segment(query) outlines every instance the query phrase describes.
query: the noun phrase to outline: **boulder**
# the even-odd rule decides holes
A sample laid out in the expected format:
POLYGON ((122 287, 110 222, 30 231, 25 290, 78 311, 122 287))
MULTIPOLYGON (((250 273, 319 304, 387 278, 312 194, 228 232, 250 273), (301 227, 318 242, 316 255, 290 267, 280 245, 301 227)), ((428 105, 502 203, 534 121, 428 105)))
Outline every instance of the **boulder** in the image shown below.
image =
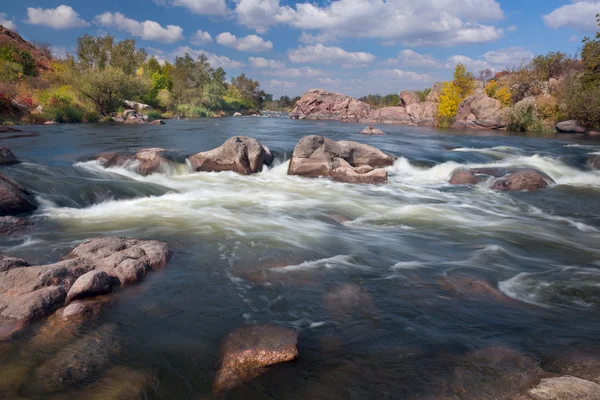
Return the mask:
POLYGON ((256 325, 239 328, 228 335, 222 346, 222 359, 220 368, 216 376, 214 387, 215 393, 223 393, 259 375, 265 371, 265 367, 275 364, 295 360, 298 356, 297 342, 298 334, 295 330, 274 325, 256 325))
POLYGON ((432 102, 439 103, 440 99, 440 95, 443 87, 443 83, 441 82, 436 82, 432 88, 431 87, 431 91, 426 97, 426 101, 432 102))
POLYGON ((157 120, 153 120, 151 123, 150 121, 150 125, 164 125, 167 123, 163 120, 159 119, 157 120))
POLYGON ((10 269, 24 267, 31 265, 25 261, 25 260, 3 254, 0 254, 0 272, 8 271, 10 269))
POLYGON ((80 276, 73 284, 67 294, 66 302, 70 302, 74 300, 110 293, 112 290, 115 283, 114 279, 112 278, 104 271, 93 270, 80 276))
POLYGON ((34 223, 26 219, 12 216, 4 216, 0 218, 0 236, 8 236, 21 234, 30 231, 34 223))
POLYGON ((590 381, 570 376, 562 376, 542 379, 540 384, 528 392, 535 400, 565 400, 569 399, 578 400, 600 400, 600 385, 590 381))
POLYGON ((452 127, 459 128, 484 129, 500 129, 505 127, 506 123, 501 103, 497 100, 491 98, 484 94, 478 94, 466 98, 459 105, 456 117, 456 121, 452 127))
POLYGON ((480 180, 474 173, 469 170, 463 169, 459 169, 453 173, 449 183, 453 185, 474 185, 479 184, 480 180))
POLYGON ((368 118, 360 121, 366 123, 393 124, 416 125, 414 118, 407 114, 406 108, 398 106, 396 107, 386 107, 374 110, 369 114, 368 118))
POLYGON ((3 125, 0 125, 0 133, 9 133, 18 132, 22 132, 21 130, 7 126, 3 125))
POLYGON ((124 104, 131 109, 137 110, 139 112, 146 111, 150 111, 154 109, 149 105, 133 101, 126 100, 125 99, 124 104))
POLYGON ((410 91, 402 91, 400 94, 400 105, 406 107, 420 102, 420 99, 416 92, 410 91))
POLYGON ((587 163, 586 163, 589 168, 593 170, 600 170, 600 156, 598 155, 593 155, 588 158, 587 163))
POLYGON ((194 171, 212 172, 233 171, 243 175, 247 175, 260 172, 264 165, 270 165, 272 161, 272 155, 268 148, 255 139, 241 136, 236 136, 227 140, 224 144, 217 148, 212 150, 195 154, 188 158, 194 171))
POLYGON ((384 132, 379 129, 378 129, 371 126, 367 127, 360 132, 360 134, 367 135, 384 135, 384 132))
POLYGON ((368 118, 371 109, 368 104, 361 102, 349 96, 320 89, 311 89, 304 94, 301 99, 297 101, 296 106, 289 116, 293 119, 337 120, 344 122, 358 122, 362 119, 368 118))
POLYGON ((506 176, 495 181, 492 187, 492 190, 501 191, 534 191, 540 189, 544 189, 549 186, 549 182, 553 183, 551 179, 538 171, 533 169, 524 169, 513 172, 506 176))
POLYGON ((586 133, 586 129, 580 125, 577 121, 573 120, 568 120, 570 121, 565 121, 557 123, 555 126, 557 133, 577 133, 579 134, 586 133))
POLYGON ((420 103, 415 103, 406 107, 406 113, 418 122, 418 121, 435 119, 437 115, 439 106, 438 103, 428 101, 420 103))
POLYGON ((0 272, 0 340, 10 337, 16 330, 11 328, 15 326, 21 329, 36 320, 46 316, 63 305, 70 290, 81 276, 91 271, 102 271, 114 279, 118 279, 121 285, 131 284, 143 280, 148 272, 165 266, 171 255, 170 248, 163 242, 112 237, 100 237, 87 240, 79 245, 61 261, 53 264, 40 266, 26 266, 24 260, 4 258, 4 271, 0 272), (1 338, 3 331, 8 333, 1 338))
POLYGON ((315 135, 302 138, 295 147, 288 169, 288 174, 309 177, 328 177, 342 182, 355 183, 384 183, 387 179, 387 173, 383 168, 393 165, 396 158, 383 152, 376 148, 367 145, 349 141, 336 142, 330 139, 315 135), (365 173, 358 167, 367 166, 375 169, 365 173), (357 175, 365 175, 364 178, 357 175))
POLYGON ((236 112, 232 115, 235 117, 241 117, 242 115, 241 113, 237 112, 236 112))
POLYGON ((28 382, 23 385, 22 390, 24 394, 36 396, 45 395, 64 390, 86 382, 91 378, 105 371, 111 363, 112 359, 120 354, 120 345, 116 333, 116 326, 108 325, 94 331, 72 343, 61 350, 51 358, 34 369, 28 382))
POLYGON ((37 203, 34 194, 29 191, 14 181, 2 174, 0 174, 0 216, 13 215, 27 213, 31 212, 37 209, 37 203))
POLYGON ((64 321, 85 320, 89 319, 100 314, 105 307, 110 303, 110 298, 103 296, 105 297, 98 298, 79 300, 74 300, 67 306, 56 313, 60 319, 64 321))
POLYGON ((135 153, 131 152, 106 152, 92 158, 100 163, 103 167, 108 168, 116 166, 126 167, 133 170, 140 175, 146 176, 155 173, 162 172, 166 166, 174 161, 170 156, 165 149, 159 148, 150 148, 148 149, 143 149, 135 153))
POLYGON ((11 165, 19 163, 19 162, 10 149, 9 149, 5 147, 0 147, 0 165, 11 165))
POLYGON ((49 121, 44 122, 44 125, 58 125, 59 123, 53 120, 49 121))

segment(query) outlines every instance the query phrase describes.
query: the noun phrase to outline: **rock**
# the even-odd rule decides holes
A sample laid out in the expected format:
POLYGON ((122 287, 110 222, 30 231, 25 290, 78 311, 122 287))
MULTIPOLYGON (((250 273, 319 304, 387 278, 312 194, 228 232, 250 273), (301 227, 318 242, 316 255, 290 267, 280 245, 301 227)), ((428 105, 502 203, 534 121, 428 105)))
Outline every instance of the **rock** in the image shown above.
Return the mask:
MULTIPOLYGON (((20 234, 30 231, 34 223, 26 219, 12 216, 5 216, 0 218, 0 236, 8 236, 20 234)), ((0 269, 1 272, 1 266, 0 269)))
POLYGON ((362 123, 396 124, 411 125, 416 125, 416 122, 414 118, 407 114, 405 107, 385 107, 373 111, 369 114, 368 118, 360 121, 362 123))
POLYGON ((288 169, 288 174, 309 177, 327 177, 344 182, 355 183, 359 181, 366 183, 383 183, 387 178, 387 172, 382 169, 393 164, 396 158, 383 152, 376 148, 367 145, 349 141, 336 142, 330 139, 315 135, 302 138, 295 147, 288 169), (357 168, 363 166, 371 166, 374 170, 362 174, 357 168), (356 175, 363 175, 362 179, 356 175))
POLYGON ((420 102, 420 99, 416 92, 408 91, 402 91, 400 94, 400 105, 406 107, 420 102))
POLYGON ((154 109, 150 106, 142 103, 126 100, 125 99, 124 104, 131 109, 137 110, 138 112, 145 111, 150 111, 154 109))
POLYGON ((504 115, 501 111, 502 107, 501 103, 497 100, 491 98, 484 94, 479 94, 468 97, 461 102, 458 109, 455 122, 453 127, 458 128, 487 129, 500 129, 506 126, 504 115), (476 119, 471 119, 473 115, 476 119))
POLYGON ((436 118, 438 111, 438 103, 426 101, 427 102, 411 104, 406 107, 406 113, 414 119, 418 121, 425 120, 431 120, 436 118))
POLYGON ((41 114, 43 112, 44 108, 42 105, 38 105, 32 112, 32 113, 37 114, 41 114))
POLYGON ((264 165, 269 165, 272 161, 272 155, 268 149, 255 139, 241 136, 236 136, 227 140, 224 144, 217 148, 212 150, 195 154, 188 158, 194 171, 214 172, 233 171, 243 175, 247 175, 260 172, 264 165))
POLYGON ((102 311, 110 302, 110 298, 106 297, 97 298, 72 301, 68 306, 62 309, 57 312, 58 318, 59 318, 65 321, 69 321, 87 319, 91 317, 99 315, 102 311))
POLYGON ((578 134, 586 133, 586 129, 580 125, 579 124, 578 122, 573 120, 568 120, 570 121, 565 121, 557 123, 555 126, 557 133, 580 133, 578 134))
POLYGON ((600 384, 600 352, 597 350, 592 350, 588 348, 579 350, 568 346, 561 348, 553 347, 549 356, 542 357, 541 365, 544 370, 555 374, 566 375, 592 381, 596 383, 600 384))
POLYGON ((426 97, 426 101, 432 102, 439 103, 440 99, 440 95, 443 87, 443 83, 441 82, 436 82, 432 88, 431 87, 431 91, 426 97))
POLYGON ((360 132, 360 134, 367 135, 384 135, 384 132, 379 129, 378 129, 371 126, 367 127, 360 132))
POLYGON ((139 174, 145 176, 155 173, 163 172, 166 166, 173 163, 174 159, 168 158, 167 151, 161 148, 150 148, 141 150, 136 153, 128 152, 111 152, 103 153, 92 158, 97 161, 106 168, 117 166, 127 167, 139 174))
POLYGON ((0 125, 0 133, 9 133, 18 132, 22 132, 21 130, 14 128, 2 125, 0 125))
POLYGON ((596 155, 595 155, 588 157, 587 163, 586 163, 589 168, 593 170, 600 170, 600 156, 596 155))
POLYGON ((19 163, 19 162, 14 155, 11 150, 5 147, 0 147, 0 165, 11 165, 19 163))
POLYGON ((59 123, 55 121, 51 120, 52 121, 48 121, 44 122, 44 125, 58 125, 59 123))
POLYGON ((561 376, 552 378, 542 379, 540 384, 528 392, 534 399, 539 400, 600 400, 600 385, 596 383, 578 378, 569 376, 561 376))
POLYGON ((121 115, 124 120, 137 119, 138 117, 138 112, 134 109, 130 109, 123 111, 121 115))
POLYGON ((507 177, 498 179, 492 186, 492 190, 503 191, 534 191, 540 189, 544 189, 548 187, 550 178, 546 177, 539 172, 533 169, 525 169, 510 173, 507 177))
POLYGON ((0 173, 0 216, 14 215, 32 212, 37 209, 37 203, 34 194, 4 175, 0 173))
POLYGON ((19 258, 9 256, 4 254, 0 254, 0 272, 4 272, 10 269, 24 267, 31 265, 24 260, 19 258))
MULTIPOLYGON (((90 271, 102 271, 112 278, 117 278, 122 286, 143 280, 149 271, 165 266, 171 255, 168 245, 161 242, 112 237, 100 237, 87 240, 78 246, 61 261, 57 263, 43 266, 18 266, 23 260, 3 260, 8 266, 0 274, 0 330, 15 332, 12 327, 16 324, 21 329, 34 321, 50 314, 63 305, 73 284, 83 275, 90 271)), ((10 337, 6 335, 1 339, 10 337)))
POLYGON ((164 125, 167 123, 163 120, 159 119, 157 120, 153 120, 151 123, 150 121, 150 125, 164 125))
POLYGON ((112 290, 115 282, 106 272, 102 271, 93 270, 80 276, 73 284, 67 294, 66 302, 70 302, 73 300, 110 293, 112 290))
POLYGON ((459 169, 453 173, 449 183, 453 185, 475 185, 479 183, 480 179, 472 172, 468 170, 463 169, 459 169))
POLYGON ((112 359, 120 353, 120 346, 116 334, 116 327, 108 325, 96 330, 64 348, 48 360, 39 365, 33 372, 30 379, 22 388, 24 393, 30 395, 40 395, 54 393, 82 383, 107 369, 112 359))
POLYGON ((214 383, 214 392, 223 393, 263 373, 266 367, 275 364, 295 360, 298 356, 297 341, 298 333, 291 329, 273 325, 257 325, 239 328, 228 335, 224 342, 222 350, 222 361, 214 383))
POLYGON ((324 297, 324 308, 338 321, 342 321, 347 319, 351 319, 357 315, 365 315, 372 318, 379 316, 379 312, 371 295, 367 289, 357 284, 345 284, 331 289, 324 297))
POLYGON ((238 112, 236 112, 232 115, 235 117, 239 117, 243 115, 242 114, 238 112))
POLYGON ((337 120, 344 122, 358 122, 362 119, 367 119, 371 110, 369 105, 346 95, 330 92, 320 89, 311 89, 304 94, 301 99, 297 101, 296 106, 290 115, 290 118, 295 119, 337 120))

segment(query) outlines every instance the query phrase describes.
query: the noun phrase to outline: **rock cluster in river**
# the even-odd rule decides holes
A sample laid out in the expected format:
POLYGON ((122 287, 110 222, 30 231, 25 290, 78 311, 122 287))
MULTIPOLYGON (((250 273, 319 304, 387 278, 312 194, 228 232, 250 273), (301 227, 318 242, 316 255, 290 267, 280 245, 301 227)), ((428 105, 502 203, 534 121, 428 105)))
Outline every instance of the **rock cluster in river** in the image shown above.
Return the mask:
POLYGON ((288 169, 288 174, 309 177, 329 177, 337 181, 349 183, 364 183, 379 184, 387 182, 387 172, 384 168, 392 165, 397 158, 385 153, 375 147, 350 141, 342 141, 336 142, 330 139, 315 135, 302 138, 295 147, 288 169))
POLYGON ((512 169, 494 168, 476 168, 466 169, 462 168, 454 171, 450 179, 449 183, 455 185, 475 185, 488 179, 493 178, 491 189, 498 191, 533 191, 546 188, 551 184, 555 184, 552 179, 538 170, 531 168, 512 169))
POLYGON ((191 166, 194 171, 214 172, 233 171, 243 175, 247 175, 261 171, 264 165, 270 165, 273 159, 273 157, 269 149, 255 139, 242 136, 236 136, 227 140, 224 144, 217 148, 209 151, 198 153, 188 157, 191 166))
POLYGON ((0 272, 0 339, 5 339, 32 322, 50 314, 70 300, 88 297, 109 292, 113 285, 126 285, 143 280, 149 272, 165 266, 171 255, 169 247, 163 242, 111 237, 100 237, 87 240, 78 246, 61 261, 53 264, 40 266, 29 266, 24 260, 8 257, 2 258, 2 272, 0 272))

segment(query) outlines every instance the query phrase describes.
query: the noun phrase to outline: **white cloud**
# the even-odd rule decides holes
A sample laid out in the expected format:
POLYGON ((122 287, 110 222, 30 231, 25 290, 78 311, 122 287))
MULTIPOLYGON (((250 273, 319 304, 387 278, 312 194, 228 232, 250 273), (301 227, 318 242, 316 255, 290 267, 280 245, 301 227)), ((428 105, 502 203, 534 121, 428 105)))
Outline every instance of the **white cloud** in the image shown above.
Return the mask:
MULTIPOLYGON (((406 44, 423 45, 450 45, 487 42, 498 39, 503 35, 503 29, 481 23, 483 22, 502 19, 504 15, 498 0, 334 0, 323 6, 311 3, 298 3, 294 6, 281 6, 278 0, 239 0, 234 11, 240 23, 259 32, 264 32, 275 25, 284 24, 306 31, 315 30, 332 37, 358 37, 388 40, 399 40, 406 44)), ((310 42, 310 38, 305 35, 301 38, 306 42, 310 42)))
POLYGON ((507 30, 509 32, 513 32, 518 30, 518 28, 514 25, 512 25, 508 27, 507 30))
POLYGON ((543 16, 543 19, 546 25, 552 28, 559 28, 565 26, 580 30, 591 32, 595 32, 598 28, 596 18, 596 14, 600 13, 600 1, 582 1, 574 0, 574 4, 565 5, 556 9, 549 14, 543 16))
POLYGON ((436 79, 432 77, 432 76, 409 71, 405 71, 398 69, 375 69, 369 73, 369 76, 373 78, 385 78, 395 80, 399 80, 425 82, 432 82, 436 79))
POLYGON ((269 69, 281 69, 285 68, 285 63, 277 60, 267 59, 260 57, 249 57, 249 63, 250 67, 254 68, 269 69))
POLYGON ((130 33, 133 36, 139 37, 145 40, 154 41, 164 43, 173 43, 183 39, 183 30, 180 26, 169 25, 165 28, 158 23, 154 21, 147 20, 142 22, 137 21, 126 17, 120 13, 106 12, 95 17, 95 23, 101 26, 109 28, 113 28, 130 33))
POLYGON ((307 66, 300 68, 287 68, 270 71, 269 74, 288 79, 294 78, 315 77, 325 76, 328 75, 325 71, 307 66))
POLYGON ((207 58, 213 68, 240 68, 246 65, 241 62, 233 60, 225 56, 221 56, 198 49, 194 49, 187 46, 180 46, 171 53, 172 57, 185 55, 183 54, 187 53, 194 58, 197 58, 200 54, 204 54, 207 58))
POLYGON ((401 50, 396 58, 386 60, 385 64, 390 65, 398 64, 406 66, 411 66, 429 68, 443 68, 443 63, 431 55, 429 54, 421 54, 414 51, 410 49, 404 49, 406 50, 401 50))
POLYGON ((61 5, 54 9, 27 8, 27 19, 24 21, 29 24, 49 26, 55 29, 64 29, 80 27, 90 25, 85 21, 84 21, 72 7, 65 5, 61 5))
POLYGON ((9 18, 6 13, 2 12, 0 14, 0 25, 4 26, 7 29, 14 31, 16 31, 17 26, 14 22, 14 18, 10 19, 9 18))
POLYGON ((226 15, 228 11, 225 0, 154 0, 154 2, 160 5, 179 7, 184 7, 196 14, 205 15, 226 15))
POLYGON ((326 78, 318 78, 318 82, 325 85, 339 85, 343 82, 342 81, 341 79, 336 79, 328 77, 326 78))
POLYGON ((288 89, 297 87, 299 85, 295 82, 276 80, 269 80, 266 85, 267 89, 268 88, 288 89))
POLYGON ((240 51, 253 52, 267 51, 273 48, 272 42, 266 41, 260 37, 256 35, 249 35, 245 37, 239 38, 229 32, 223 32, 216 37, 216 42, 221 45, 234 48, 240 51))
POLYGON ((373 54, 362 52, 350 52, 338 47, 330 47, 319 44, 314 45, 308 45, 294 49, 288 51, 288 56, 291 61, 297 63, 335 63, 352 65, 369 63, 374 61, 375 57, 373 54))
POLYGON ((53 57, 59 59, 65 58, 68 52, 66 48, 65 47, 55 46, 51 46, 50 49, 52 56, 53 57))
POLYGON ((533 56, 532 52, 521 47, 511 47, 509 48, 496 50, 487 52, 483 55, 484 59, 494 66, 507 67, 517 66, 524 62, 529 61, 533 56))
POLYGON ((207 32, 200 30, 199 30, 190 38, 190 42, 194 45, 200 46, 205 44, 212 43, 213 40, 211 35, 207 32))
POLYGON ((337 41, 336 35, 329 33, 318 34, 314 35, 307 32, 302 32, 298 40, 302 43, 307 44, 319 44, 317 43, 323 44, 337 41))

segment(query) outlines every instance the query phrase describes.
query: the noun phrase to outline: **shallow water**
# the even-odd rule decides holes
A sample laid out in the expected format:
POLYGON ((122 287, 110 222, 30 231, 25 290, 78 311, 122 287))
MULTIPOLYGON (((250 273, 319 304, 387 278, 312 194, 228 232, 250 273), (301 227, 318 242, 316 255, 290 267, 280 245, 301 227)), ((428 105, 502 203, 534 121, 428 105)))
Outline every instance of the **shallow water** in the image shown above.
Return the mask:
MULTIPOLYGON (((0 142, 25 162, 1 171, 37 193, 42 207, 33 217, 37 224, 33 232, 24 237, 0 239, 0 250, 38 264, 57 261, 81 240, 102 234, 162 240, 174 247, 173 259, 163 271, 152 273, 145 282, 117 293, 103 321, 117 325, 123 351, 113 364, 147 372, 153 383, 149 398, 168 399, 210 398, 222 338, 239 325, 273 322, 299 330, 299 360, 277 366, 227 396, 234 398, 325 398, 329 399, 438 398, 457 382, 458 371, 473 352, 507 348, 539 361, 560 347, 598 350, 597 334, 600 330, 600 173, 592 171, 585 164, 588 155, 600 152, 600 143, 488 133, 480 134, 398 126, 382 126, 386 136, 372 137, 358 135, 361 125, 260 118, 228 118, 170 122, 164 126, 120 126, 70 125, 23 128, 40 136, 3 138, 0 142), (143 178, 124 168, 105 169, 86 157, 105 151, 161 147, 186 155, 216 147, 233 135, 248 135, 267 145, 276 155, 275 165, 254 176, 240 176, 233 173, 189 173, 185 164, 166 166, 164 173, 143 178), (309 133, 370 144, 400 157, 389 170, 389 184, 382 186, 361 186, 286 176, 287 165, 296 142, 309 133), (464 166, 537 167, 557 182, 550 189, 533 193, 499 193, 489 190, 491 182, 476 188, 448 186, 452 170, 464 166)), ((503 398, 496 369, 477 368, 464 399, 503 398)), ((25 337, 13 344, 5 365, 34 366, 44 357, 24 350, 32 339, 25 337)))

